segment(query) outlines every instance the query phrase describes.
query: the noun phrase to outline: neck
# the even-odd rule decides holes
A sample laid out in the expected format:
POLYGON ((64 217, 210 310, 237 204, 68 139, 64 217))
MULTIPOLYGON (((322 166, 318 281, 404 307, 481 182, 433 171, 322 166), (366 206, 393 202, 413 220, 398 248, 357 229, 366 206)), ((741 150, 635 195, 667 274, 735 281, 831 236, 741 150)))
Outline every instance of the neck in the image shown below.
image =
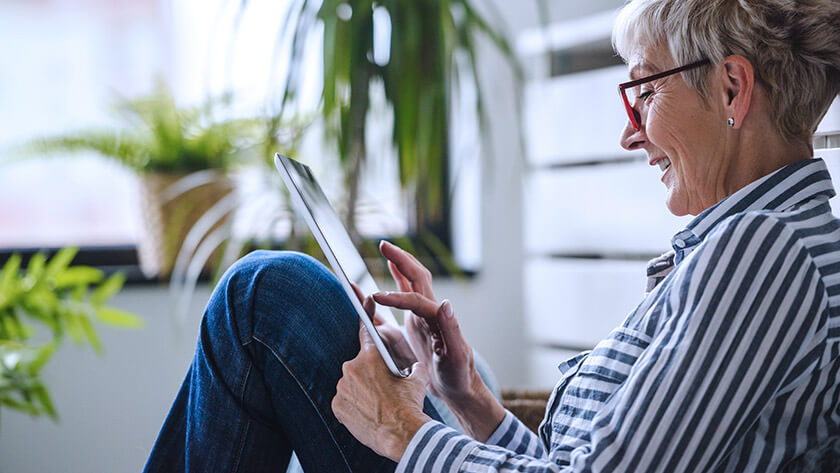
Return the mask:
POLYGON ((768 123, 766 127, 747 127, 735 131, 737 134, 732 151, 730 162, 729 178, 725 184, 724 196, 729 195, 750 183, 790 164, 813 157, 813 150, 810 143, 794 142, 786 140, 776 133, 768 133, 772 128, 768 123))

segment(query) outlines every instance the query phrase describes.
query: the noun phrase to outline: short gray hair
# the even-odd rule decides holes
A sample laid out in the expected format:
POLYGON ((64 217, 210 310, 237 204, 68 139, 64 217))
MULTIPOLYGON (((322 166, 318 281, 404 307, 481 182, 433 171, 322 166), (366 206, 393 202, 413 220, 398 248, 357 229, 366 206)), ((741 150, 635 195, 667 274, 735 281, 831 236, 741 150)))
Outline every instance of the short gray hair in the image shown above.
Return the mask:
MULTIPOLYGON (((743 56, 753 64, 756 79, 767 90, 770 102, 776 106, 774 121, 778 132, 788 140, 811 142, 813 134, 834 99, 840 92, 840 0, 630 0, 619 14, 613 30, 613 47, 625 60, 640 47, 667 47, 678 66, 706 58, 716 64, 732 53, 743 56)), ((708 90, 708 68, 700 68, 681 73, 685 81, 705 98, 708 90)))

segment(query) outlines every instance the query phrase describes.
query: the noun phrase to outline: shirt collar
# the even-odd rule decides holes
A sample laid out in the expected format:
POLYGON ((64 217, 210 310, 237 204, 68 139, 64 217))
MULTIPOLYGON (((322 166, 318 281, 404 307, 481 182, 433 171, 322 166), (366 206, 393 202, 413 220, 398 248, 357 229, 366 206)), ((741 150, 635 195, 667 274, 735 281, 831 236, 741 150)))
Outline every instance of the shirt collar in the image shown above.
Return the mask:
POLYGON ((699 214, 681 231, 672 238, 671 244, 675 252, 675 264, 678 264, 695 247, 721 222, 732 215, 753 210, 783 210, 811 199, 820 197, 826 200, 832 198, 835 194, 831 179, 824 161, 818 158, 799 161, 784 167, 745 186, 699 214))

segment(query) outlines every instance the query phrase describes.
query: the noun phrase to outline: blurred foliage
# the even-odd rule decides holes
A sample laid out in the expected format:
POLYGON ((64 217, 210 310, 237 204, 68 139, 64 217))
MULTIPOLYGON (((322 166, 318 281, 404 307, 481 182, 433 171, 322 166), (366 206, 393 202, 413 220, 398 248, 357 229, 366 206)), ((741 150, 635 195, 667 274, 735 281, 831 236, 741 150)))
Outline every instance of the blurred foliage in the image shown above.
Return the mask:
POLYGON ((21 257, 17 254, 9 258, 0 273, 0 405, 36 416, 47 415, 55 420, 58 414, 40 374, 66 336, 78 346, 89 345, 99 354, 103 349, 94 325, 94 321, 121 328, 135 328, 142 325, 142 319, 133 314, 106 305, 107 301, 121 289, 125 279, 121 272, 106 278, 100 270, 85 266, 69 266, 79 249, 68 247, 60 250, 50 259, 39 253, 31 258, 26 269, 21 269, 21 257))
MULTIPOLYGON (((452 99, 459 86, 472 84, 478 92, 476 115, 483 126, 484 119, 482 86, 476 76, 479 36, 485 36, 508 61, 519 78, 521 70, 508 41, 475 7, 471 0, 326 0, 320 1, 296 0, 281 30, 291 32, 291 59, 286 72, 281 111, 313 80, 304 73, 305 51, 311 34, 321 34, 323 42, 323 86, 321 98, 321 112, 328 140, 336 144, 347 175, 348 209, 345 222, 353 235, 355 230, 354 217, 361 165, 366 156, 365 139, 368 120, 382 118, 369 116, 371 87, 383 87, 387 102, 394 112, 392 139, 398 153, 401 184, 412 192, 417 200, 417 222, 440 222, 445 216, 443 206, 446 187, 448 140, 452 99), (374 46, 376 15, 390 22, 389 53, 387 59, 377 62, 374 46)), ((241 9, 247 7, 248 1, 240 0, 241 9)))
POLYGON ((232 98, 230 94, 208 100, 203 105, 188 107, 178 107, 171 92, 164 82, 160 81, 155 91, 149 95, 131 100, 121 100, 114 107, 122 123, 121 128, 107 130, 97 129, 82 131, 62 136, 42 138, 32 142, 29 151, 33 154, 92 151, 129 167, 139 173, 159 172, 176 174, 209 169, 228 171, 234 164, 256 159, 266 132, 266 120, 254 118, 244 119, 215 120, 222 108, 230 105, 232 98))

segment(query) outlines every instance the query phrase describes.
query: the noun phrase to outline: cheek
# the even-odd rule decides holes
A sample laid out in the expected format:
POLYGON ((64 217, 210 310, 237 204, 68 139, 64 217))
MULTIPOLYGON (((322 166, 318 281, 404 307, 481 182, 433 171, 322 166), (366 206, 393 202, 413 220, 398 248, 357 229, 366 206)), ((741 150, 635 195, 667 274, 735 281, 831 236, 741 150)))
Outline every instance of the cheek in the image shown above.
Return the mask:
POLYGON ((654 103, 649 107, 646 125, 646 134, 651 143, 670 157, 673 163, 676 150, 679 146, 679 132, 675 124, 672 113, 667 104, 654 103))
POLYGON ((647 124, 647 135, 651 143, 668 155, 681 180, 687 179, 686 173, 696 173, 696 146, 691 146, 692 129, 696 128, 695 119, 688 111, 670 105, 670 102, 664 100, 656 104, 652 104, 649 111, 649 118, 647 124))

